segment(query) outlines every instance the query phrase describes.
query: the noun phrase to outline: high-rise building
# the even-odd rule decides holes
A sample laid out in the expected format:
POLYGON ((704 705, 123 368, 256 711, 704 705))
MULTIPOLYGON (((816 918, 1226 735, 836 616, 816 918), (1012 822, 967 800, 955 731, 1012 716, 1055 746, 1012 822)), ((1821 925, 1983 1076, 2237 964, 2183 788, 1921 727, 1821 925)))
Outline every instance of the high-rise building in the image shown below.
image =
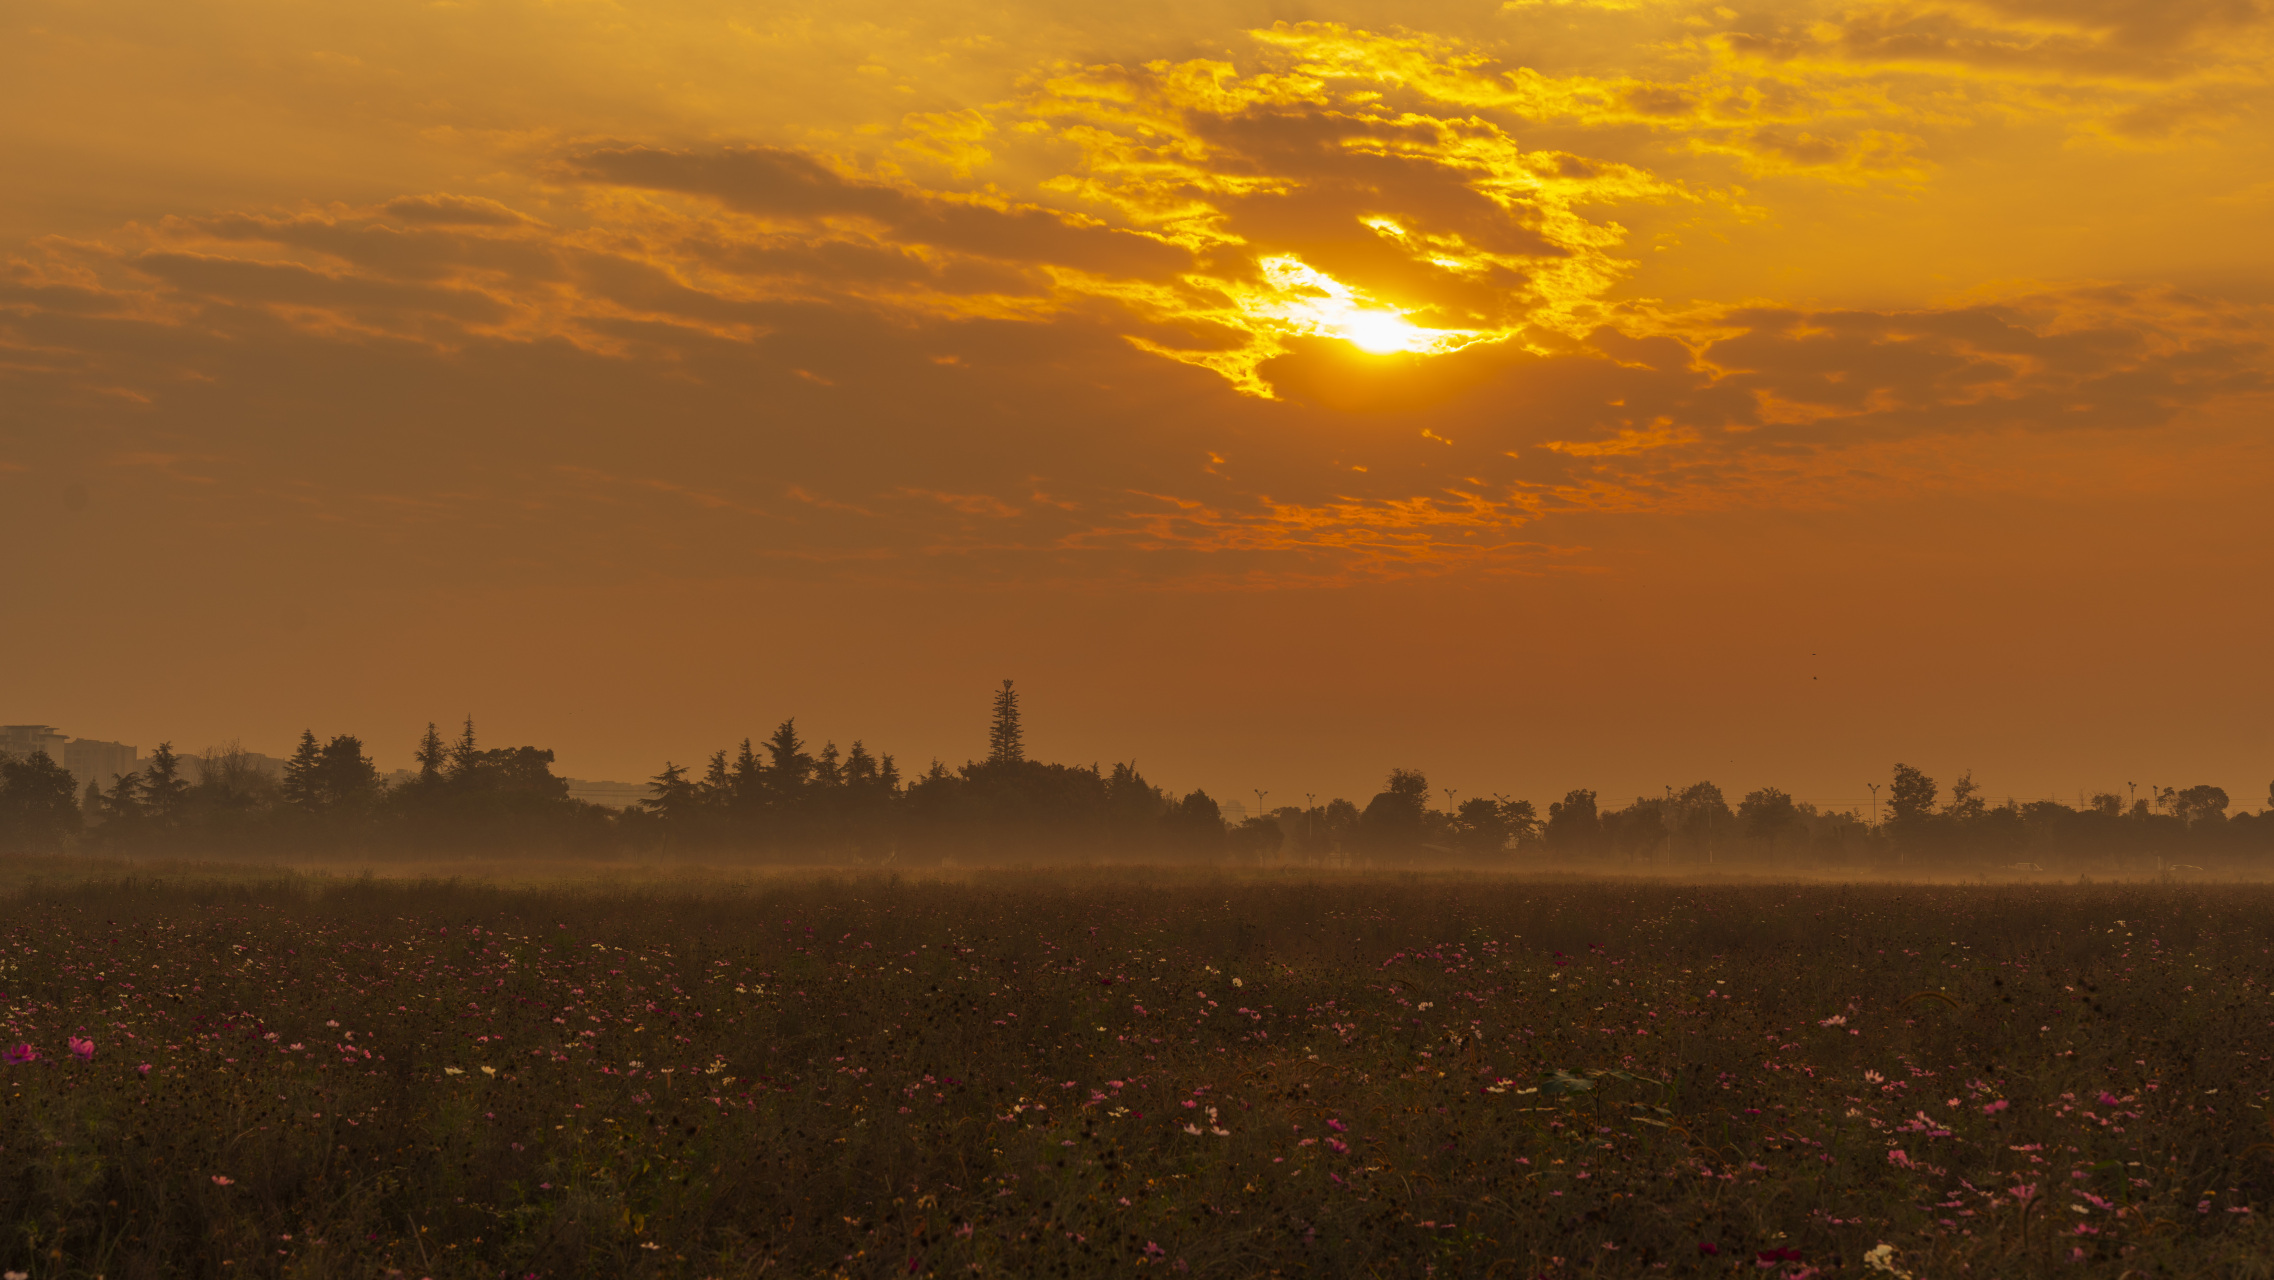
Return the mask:
POLYGON ((134 746, 121 743, 81 738, 72 740, 64 747, 59 761, 73 776, 77 788, 84 789, 91 780, 104 790, 109 790, 115 777, 134 772, 138 769, 138 749, 134 746))
POLYGON ((60 730, 48 725, 0 725, 0 751, 16 757, 27 757, 37 752, 44 752, 58 764, 63 764, 67 738, 60 730))

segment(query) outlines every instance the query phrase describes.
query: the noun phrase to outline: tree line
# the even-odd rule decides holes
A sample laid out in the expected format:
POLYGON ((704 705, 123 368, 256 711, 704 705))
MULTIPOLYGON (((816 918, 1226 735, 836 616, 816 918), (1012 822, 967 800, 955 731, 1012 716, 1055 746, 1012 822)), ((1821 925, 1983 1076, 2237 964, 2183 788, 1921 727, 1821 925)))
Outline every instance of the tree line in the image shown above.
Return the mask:
POLYGON ((937 761, 912 778, 861 742, 812 748, 791 718, 766 737, 715 750, 700 768, 666 761, 643 802, 617 810, 572 799, 548 749, 480 746, 470 717, 453 739, 430 724, 411 754, 416 770, 389 783, 356 736, 304 733, 278 778, 234 745, 200 753, 193 769, 165 743, 142 768, 75 792, 73 776, 43 754, 0 760, 0 852, 367 854, 750 855, 784 860, 1019 860, 1075 857, 1653 866, 1732 862, 1786 864, 2038 864, 2051 868, 2135 862, 2203 863, 2274 857, 2274 785, 2264 813, 2228 815, 2229 797, 2215 786, 2153 790, 2147 801, 2100 794, 2078 808, 2052 801, 1990 803, 1968 774, 1944 797, 1932 777, 1901 763, 1892 771, 1884 820, 1813 807, 1772 786, 1730 800, 1710 781, 1612 809, 1593 790, 1573 789, 1541 815, 1529 800, 1433 792, 1421 771, 1396 768, 1364 806, 1339 798, 1227 822, 1217 801, 1198 788, 1178 796, 1146 781, 1133 762, 1068 766, 1027 758, 1017 689, 1007 680, 995 694, 986 756, 952 769, 937 761))

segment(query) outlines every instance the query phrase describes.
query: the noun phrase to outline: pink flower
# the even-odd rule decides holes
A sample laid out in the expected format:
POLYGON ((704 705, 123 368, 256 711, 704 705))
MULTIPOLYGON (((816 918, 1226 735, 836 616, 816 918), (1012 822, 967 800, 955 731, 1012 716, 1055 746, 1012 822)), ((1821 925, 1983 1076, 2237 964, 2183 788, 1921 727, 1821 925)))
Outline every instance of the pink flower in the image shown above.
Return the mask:
POLYGON ((22 1065, 38 1060, 41 1056, 35 1047, 26 1042, 6 1051, 5 1055, 0 1055, 8 1065, 22 1065))
POLYGON ((234 1184, 234 1180, 224 1175, 212 1175, 211 1180, 214 1185, 224 1187, 229 1186, 234 1184))
POLYGON ((1994 1114, 2009 1109, 2010 1105, 2009 1100, 1999 1099, 1984 1105, 1981 1109, 1984 1114, 1994 1114))
POLYGON ((68 1038, 68 1049, 72 1056, 80 1062, 90 1062, 95 1052, 95 1045, 91 1038, 76 1036, 68 1038))
POLYGON ((1337 1119, 1329 1118, 1327 1122, 1328 1127, 1337 1132, 1347 1132, 1349 1126, 1337 1119))
POLYGON ((146 1062, 141 1064, 137 1068, 138 1075, 147 1076, 153 1068, 151 1064, 146 1062))

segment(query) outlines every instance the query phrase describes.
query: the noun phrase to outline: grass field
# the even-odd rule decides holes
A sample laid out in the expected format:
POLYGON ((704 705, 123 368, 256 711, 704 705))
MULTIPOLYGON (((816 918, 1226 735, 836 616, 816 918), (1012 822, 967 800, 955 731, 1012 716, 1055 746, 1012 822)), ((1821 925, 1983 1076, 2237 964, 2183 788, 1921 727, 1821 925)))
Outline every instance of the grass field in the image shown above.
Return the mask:
POLYGON ((1801 885, 993 871, 948 880, 628 877, 606 886, 334 880, 261 871, 13 868, 0 906, 2 1266, 34 1276, 1072 1276, 1096 1274, 1549 1276, 1674 1274, 1988 1276, 2272 1274, 2268 1065, 2274 1045, 2274 888, 2249 885, 1801 885))

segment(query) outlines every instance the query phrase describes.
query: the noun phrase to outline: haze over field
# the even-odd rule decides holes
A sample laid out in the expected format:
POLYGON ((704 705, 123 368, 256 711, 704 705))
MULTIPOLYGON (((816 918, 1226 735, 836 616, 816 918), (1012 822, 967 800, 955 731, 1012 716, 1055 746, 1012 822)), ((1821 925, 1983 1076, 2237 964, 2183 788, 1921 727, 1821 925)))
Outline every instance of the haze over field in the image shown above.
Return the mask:
POLYGON ((80 5, 24 0, 0 15, 0 588, 6 719, 147 746, 358 733, 385 769, 403 768, 424 724, 476 713, 498 742, 546 744, 568 777, 641 779, 794 715, 812 739, 863 737, 911 766, 979 757, 983 691, 1016 675, 1038 759, 1136 762, 1172 791, 1370 796, 1393 765, 1466 793, 1653 795, 1711 776, 1732 799, 1772 783, 1802 797, 1855 799, 1897 759, 2019 798, 2211 783, 2254 805, 2274 767, 2266 724, 2274 283, 2270 9, 2255 0, 1703 3, 649 4, 80 5))

